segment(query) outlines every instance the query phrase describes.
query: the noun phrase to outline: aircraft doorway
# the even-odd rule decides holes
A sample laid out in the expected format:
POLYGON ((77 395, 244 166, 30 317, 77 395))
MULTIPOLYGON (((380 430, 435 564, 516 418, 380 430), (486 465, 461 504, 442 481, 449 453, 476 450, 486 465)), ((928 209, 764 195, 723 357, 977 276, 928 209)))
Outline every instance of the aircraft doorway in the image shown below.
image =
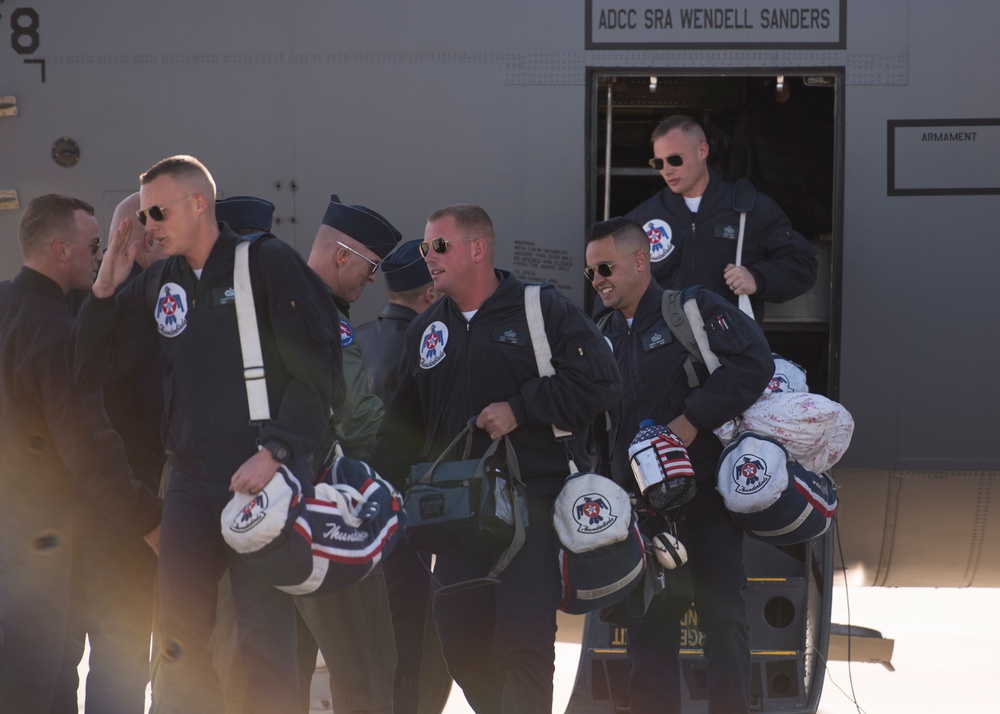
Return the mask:
MULTIPOLYGON (((668 71, 595 71, 591 73, 588 219, 593 221, 624 214, 665 187, 661 176, 646 164, 651 155, 650 134, 658 122, 672 113, 694 116, 704 126, 710 147, 709 162, 726 181, 749 177, 758 191, 774 198, 798 232, 806 237, 819 254, 818 282, 808 293, 784 304, 766 304, 762 324, 774 351, 806 368, 811 391, 836 398, 836 364, 830 360, 835 353, 839 307, 839 199, 842 164, 840 160, 842 74, 826 70, 819 72, 777 70, 766 74, 675 74, 668 71)), ((588 289, 587 300, 595 299, 588 289)))

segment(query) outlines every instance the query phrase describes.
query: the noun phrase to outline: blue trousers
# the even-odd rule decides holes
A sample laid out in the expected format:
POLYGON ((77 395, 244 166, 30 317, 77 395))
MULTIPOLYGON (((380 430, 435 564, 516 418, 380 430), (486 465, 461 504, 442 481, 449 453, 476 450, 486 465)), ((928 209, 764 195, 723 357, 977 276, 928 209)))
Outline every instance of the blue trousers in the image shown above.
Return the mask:
MULTIPOLYGON (((556 536, 552 526, 553 496, 529 498, 529 526, 525 544, 500 577, 499 585, 478 587, 434 596, 434 614, 445 660, 449 670, 477 714, 552 714, 556 613, 560 597, 556 536)), ((434 574, 438 586, 486 576, 497 556, 438 556, 434 574)))
MULTIPOLYGON (((699 627, 704 634, 703 648, 707 663, 710 714, 740 714, 749 712, 750 688, 749 629, 743 592, 746 582, 743 558, 743 532, 731 519, 718 492, 707 482, 699 482, 697 493, 685 512, 690 535, 683 541, 686 546, 699 627)), ((685 600, 662 595, 654 599, 640 625, 628 629, 628 656, 630 667, 630 709, 633 714, 672 714, 680 711, 680 678, 678 658, 680 629, 680 619, 690 605, 685 600)))
POLYGON ((161 651, 158 676, 163 678, 163 699, 158 704, 158 711, 180 714, 213 714, 223 710, 220 687, 208 643, 214 625, 219 580, 225 568, 229 568, 240 649, 247 672, 246 714, 272 714, 276 712, 296 712, 299 705, 295 610, 292 598, 259 579, 225 544, 221 534, 220 518, 222 509, 232 495, 228 490, 228 481, 208 481, 173 470, 165 496, 160 538, 159 579, 161 651))
POLYGON ((393 701, 394 714, 417 714, 423 702, 423 709, 442 709, 451 687, 451 680, 444 668, 430 606, 431 592, 430 555, 410 548, 403 540, 395 545, 391 555, 382 562, 390 605, 397 656, 393 701))
POLYGON ((325 596, 295 597, 295 604, 307 630, 299 633, 300 680, 310 681, 316 665, 316 646, 322 652, 329 672, 333 709, 338 714, 393 714, 393 691, 392 684, 396 666, 396 657, 391 616, 384 575, 380 567, 350 587, 325 596))

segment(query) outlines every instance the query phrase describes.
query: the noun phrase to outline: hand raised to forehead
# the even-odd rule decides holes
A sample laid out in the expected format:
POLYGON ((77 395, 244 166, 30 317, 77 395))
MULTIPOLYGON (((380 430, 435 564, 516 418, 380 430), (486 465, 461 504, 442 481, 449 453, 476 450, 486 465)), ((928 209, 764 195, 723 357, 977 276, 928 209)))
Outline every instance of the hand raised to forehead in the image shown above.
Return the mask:
POLYGON ((92 289, 94 296, 100 298, 110 297, 118 286, 122 284, 130 275, 134 261, 140 248, 139 243, 130 244, 133 226, 131 220, 126 218, 121 222, 111 238, 92 289))

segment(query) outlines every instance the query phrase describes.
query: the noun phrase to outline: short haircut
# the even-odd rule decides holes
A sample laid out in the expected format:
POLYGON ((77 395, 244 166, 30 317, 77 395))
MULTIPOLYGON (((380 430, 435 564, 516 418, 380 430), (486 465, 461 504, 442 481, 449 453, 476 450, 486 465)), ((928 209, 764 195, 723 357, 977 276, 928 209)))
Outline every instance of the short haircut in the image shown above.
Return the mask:
POLYGON ((27 258, 37 254, 46 241, 71 233, 75 228, 75 213, 81 210, 92 216, 96 213, 94 208, 89 204, 79 199, 57 194, 47 194, 32 199, 22 215, 18 227, 18 238, 23 257, 27 258))
POLYGON ((664 136, 675 129, 679 129, 687 136, 698 139, 698 144, 706 141, 704 131, 700 124, 692 117, 685 115, 671 115, 659 122, 651 134, 651 143, 664 136))
POLYGON ((491 244, 495 241, 495 236, 493 224, 487 212, 481 207, 477 205, 464 203, 451 205, 435 210, 427 219, 428 223, 450 216, 459 230, 468 237, 485 239, 491 244))
POLYGON ((605 221, 601 221, 594 224, 588 229, 585 240, 586 244, 609 237, 613 239, 616 250, 620 253, 635 251, 642 251, 648 255, 650 249, 649 240, 645 231, 640 225, 631 219, 624 217, 614 217, 605 221))
POLYGON ((214 201, 216 197, 216 184, 208 169, 195 157, 187 155, 177 155, 160 160, 139 176, 140 185, 145 185, 162 176, 169 176, 178 180, 193 180, 203 185, 204 191, 214 201))

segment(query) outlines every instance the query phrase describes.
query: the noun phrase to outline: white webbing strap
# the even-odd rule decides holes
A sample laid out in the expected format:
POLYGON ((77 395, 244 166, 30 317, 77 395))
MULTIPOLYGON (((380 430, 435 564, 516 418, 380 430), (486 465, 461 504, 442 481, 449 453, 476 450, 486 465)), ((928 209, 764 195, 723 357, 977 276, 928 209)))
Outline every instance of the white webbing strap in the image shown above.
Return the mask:
POLYGON ((525 290, 525 309, 537 365, 540 376, 555 376, 555 370, 551 363, 552 354, 548 340, 540 304, 540 285, 526 285, 525 290))
MULTIPOLYGON (((525 308, 529 330, 535 355, 537 367, 540 376, 554 376, 556 372, 551 362, 552 356, 540 303, 540 285, 526 285, 525 290, 525 308)), ((561 429, 552 423, 552 429, 556 440, 571 437, 572 433, 561 429)), ((569 462, 571 473, 575 473, 577 468, 571 459, 569 462)))
POLYGON ((235 248, 234 277, 234 289, 238 324, 244 369, 244 376, 251 421, 270 421, 270 415, 263 358, 250 278, 249 261, 249 241, 240 241, 235 248))
POLYGON ((696 299, 692 298, 683 302, 683 309, 693 333, 704 363, 710 374, 720 366, 720 361, 709 345, 703 318, 699 310, 696 299))
MULTIPOLYGON (((740 224, 737 245, 735 265, 738 267, 742 266, 742 255, 746 217, 746 212, 740 212, 740 224)), ((745 294, 738 295, 738 303, 739 309, 749 316, 751 319, 755 319, 749 296, 745 294)))

